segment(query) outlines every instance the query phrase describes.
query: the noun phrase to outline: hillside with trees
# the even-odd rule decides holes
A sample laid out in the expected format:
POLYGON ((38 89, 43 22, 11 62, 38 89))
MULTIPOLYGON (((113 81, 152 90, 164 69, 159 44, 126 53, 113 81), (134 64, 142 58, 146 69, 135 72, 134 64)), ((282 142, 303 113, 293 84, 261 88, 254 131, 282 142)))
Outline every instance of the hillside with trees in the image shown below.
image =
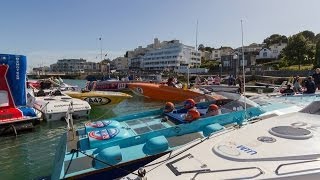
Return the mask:
POLYGON ((320 34, 315 35, 312 31, 310 31, 306 30, 306 31, 301 32, 291 36, 288 39, 288 43, 286 47, 282 50, 281 55, 281 60, 280 67, 292 66, 293 65, 298 65, 298 69, 300 70, 302 65, 313 65, 313 67, 318 67, 319 65, 319 58, 316 58, 316 53, 319 57, 319 44, 320 34), (318 51, 317 48, 317 43, 318 45, 318 51))

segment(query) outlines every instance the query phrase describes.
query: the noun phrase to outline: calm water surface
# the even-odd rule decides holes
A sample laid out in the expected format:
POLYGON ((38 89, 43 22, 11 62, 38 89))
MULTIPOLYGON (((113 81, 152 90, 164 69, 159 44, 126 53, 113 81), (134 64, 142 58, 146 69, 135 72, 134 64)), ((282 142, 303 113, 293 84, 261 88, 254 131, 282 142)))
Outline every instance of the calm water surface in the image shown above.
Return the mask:
MULTIPOLYGON (((56 122, 43 122, 35 127, 34 131, 29 133, 19 134, 17 138, 12 136, 4 137, 0 137, 0 180, 21 179, 34 179, 43 176, 47 176, 51 174, 57 144, 58 144, 60 137, 66 130, 66 123, 62 121, 58 121, 56 122)), ((95 121, 99 119, 108 118, 144 110, 157 108, 161 107, 164 103, 147 100, 141 97, 133 96, 134 97, 119 104, 114 106, 105 106, 92 109, 90 116, 91 121, 95 121)), ((84 87, 86 81, 80 80, 65 80, 66 83, 79 86, 80 87, 84 87)), ((78 127, 82 127, 84 123, 89 120, 77 120, 75 126, 78 127)))

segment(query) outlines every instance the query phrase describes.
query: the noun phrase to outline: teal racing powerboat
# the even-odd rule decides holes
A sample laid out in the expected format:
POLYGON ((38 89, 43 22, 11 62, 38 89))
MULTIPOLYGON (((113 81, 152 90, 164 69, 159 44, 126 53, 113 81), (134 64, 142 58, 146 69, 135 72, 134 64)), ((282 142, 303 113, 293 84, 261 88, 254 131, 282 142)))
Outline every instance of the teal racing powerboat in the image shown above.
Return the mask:
POLYGON ((194 108, 199 112, 200 116, 197 120, 190 122, 186 121, 186 117, 188 113, 184 106, 179 106, 170 112, 166 112, 162 109, 152 110, 141 112, 100 121, 86 123, 84 128, 79 129, 75 132, 69 132, 63 135, 57 151, 54 166, 54 170, 51 179, 85 178, 85 179, 96 178, 113 179, 127 174, 135 170, 139 167, 196 139, 210 136, 211 134, 225 130, 226 125, 236 124, 241 125, 246 119, 256 117, 265 112, 259 105, 239 95, 233 95, 231 99, 226 97, 221 99, 215 99, 208 101, 196 103, 194 108), (220 114, 213 116, 207 116, 206 113, 211 104, 219 106, 220 114))

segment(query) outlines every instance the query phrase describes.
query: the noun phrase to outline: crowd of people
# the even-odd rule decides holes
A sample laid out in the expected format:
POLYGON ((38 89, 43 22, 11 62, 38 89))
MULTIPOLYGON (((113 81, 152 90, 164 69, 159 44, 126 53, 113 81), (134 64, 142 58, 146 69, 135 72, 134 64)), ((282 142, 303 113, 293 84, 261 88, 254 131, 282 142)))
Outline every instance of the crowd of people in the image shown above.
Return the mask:
MULTIPOLYGON (((298 76, 295 76, 295 77, 291 79, 293 80, 288 82, 286 88, 281 90, 280 92, 284 94, 294 94, 296 93, 311 94, 315 93, 317 89, 320 90, 320 68, 317 68, 314 74, 306 78, 302 78, 298 76)), ((197 87, 201 85, 220 85, 222 80, 220 76, 219 75, 213 76, 209 76, 206 78, 201 77, 198 75, 195 79, 194 87, 197 87)), ((239 86, 239 93, 243 93, 244 89, 244 85, 242 76, 240 75, 237 77, 232 76, 234 75, 229 75, 225 80, 227 81, 227 85, 230 86, 234 86, 238 84, 239 86)), ((183 85, 177 86, 179 83, 176 78, 170 77, 168 79, 166 84, 169 86, 176 87, 183 87, 183 85)))
POLYGON ((286 89, 282 90, 281 93, 286 94, 293 94, 297 93, 310 94, 314 94, 318 88, 319 91, 320 89, 320 68, 317 68, 315 72, 312 76, 308 76, 308 77, 304 79, 298 76, 296 76, 293 78, 293 82, 288 82, 286 89))

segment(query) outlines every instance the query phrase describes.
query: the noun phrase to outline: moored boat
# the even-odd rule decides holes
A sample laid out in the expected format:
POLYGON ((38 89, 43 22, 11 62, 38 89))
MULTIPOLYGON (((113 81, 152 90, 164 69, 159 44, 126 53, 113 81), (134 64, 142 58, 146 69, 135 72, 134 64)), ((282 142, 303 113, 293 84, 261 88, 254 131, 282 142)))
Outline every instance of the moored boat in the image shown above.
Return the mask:
POLYGON ((241 124, 244 120, 245 108, 244 104, 246 103, 246 117, 254 117, 259 115, 264 112, 259 105, 239 96, 235 99, 218 99, 208 102, 201 102, 195 105, 200 116, 197 120, 190 122, 186 121, 189 116, 189 111, 185 111, 184 107, 178 107, 174 110, 170 112, 164 112, 163 109, 146 111, 134 114, 112 118, 107 120, 86 123, 85 128, 80 129, 75 133, 71 133, 65 134, 62 138, 56 154, 55 168, 51 178, 54 179, 77 178, 96 178, 103 177, 108 179, 112 179, 128 173, 143 164, 150 162, 156 158, 184 145, 193 140, 204 137, 221 130, 225 129, 224 125, 235 123, 241 124), (221 114, 214 116, 206 116, 207 109, 211 104, 219 105, 221 114))
POLYGON ((64 93, 70 96, 70 97, 80 99, 86 101, 91 105, 112 105, 117 104, 121 102, 126 99, 131 98, 132 96, 125 93, 118 92, 102 91, 64 91, 64 93))
POLYGON ((94 91, 129 91, 127 83, 128 85, 129 81, 125 81, 111 80, 107 80, 103 81, 88 81, 87 84, 86 89, 88 89, 94 91))
POLYGON ((208 138, 196 140, 184 147, 162 157, 156 160, 123 178, 123 180, 134 179, 229 179, 320 179, 320 164, 319 157, 320 147, 318 144, 320 137, 319 129, 320 125, 320 101, 315 101, 299 112, 295 112, 279 116, 275 116, 262 120, 262 119, 248 123, 241 128, 231 128, 227 131, 215 134, 208 138))
POLYGON ((30 106, 32 106, 43 114, 43 119, 49 121, 64 120, 65 116, 66 118, 66 113, 71 110, 74 118, 86 118, 88 117, 90 113, 91 107, 88 102, 79 99, 73 98, 63 93, 58 89, 52 90, 42 90, 28 89, 28 102, 30 106))
POLYGON ((219 91, 227 92, 231 92, 235 93, 239 92, 239 86, 235 86, 235 85, 230 86, 222 84, 218 85, 199 85, 199 87, 206 89, 213 92, 221 92, 219 91))
POLYGON ((26 94, 25 90, 26 86, 26 70, 25 72, 26 64, 26 57, 21 55, 0 54, 0 135, 8 133, 13 133, 17 135, 18 131, 29 130, 33 128, 33 123, 39 120, 40 114, 36 112, 33 108, 26 106, 26 94))
POLYGON ((148 98, 156 100, 173 101, 182 101, 186 99, 187 98, 194 98, 198 97, 205 96, 203 92, 199 90, 194 90, 179 88, 168 86, 163 84, 145 83, 129 83, 128 86, 131 91, 136 94, 148 98))

